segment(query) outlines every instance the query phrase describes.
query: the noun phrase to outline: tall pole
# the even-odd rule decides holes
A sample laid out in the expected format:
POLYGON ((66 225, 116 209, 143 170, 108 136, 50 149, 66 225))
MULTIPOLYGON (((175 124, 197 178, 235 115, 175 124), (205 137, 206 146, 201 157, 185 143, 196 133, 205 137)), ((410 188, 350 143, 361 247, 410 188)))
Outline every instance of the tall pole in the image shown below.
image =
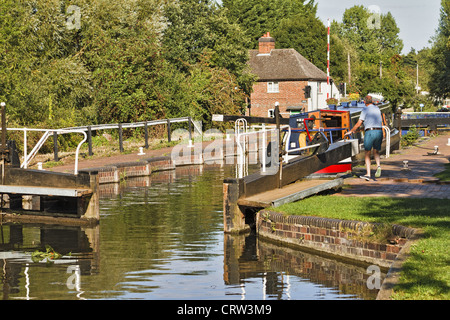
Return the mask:
POLYGON ((351 81, 351 66, 350 55, 349 51, 347 56, 348 70, 348 82, 350 85, 351 81))
POLYGON ((417 63, 416 70, 416 91, 418 95, 419 92, 419 67, 417 63))
POLYGON ((329 94, 330 86, 329 88, 330 82, 330 20, 328 17, 328 21, 327 40, 327 99, 329 98, 329 94))

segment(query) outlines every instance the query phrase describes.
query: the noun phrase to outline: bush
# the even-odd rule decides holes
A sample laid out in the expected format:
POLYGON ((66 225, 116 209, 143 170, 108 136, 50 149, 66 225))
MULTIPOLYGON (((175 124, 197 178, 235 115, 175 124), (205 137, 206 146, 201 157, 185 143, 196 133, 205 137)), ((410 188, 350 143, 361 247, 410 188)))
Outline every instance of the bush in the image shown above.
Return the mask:
POLYGON ((419 131, 415 126, 412 126, 409 130, 407 134, 402 136, 401 141, 401 145, 404 146, 411 146, 419 137, 420 136, 419 131))

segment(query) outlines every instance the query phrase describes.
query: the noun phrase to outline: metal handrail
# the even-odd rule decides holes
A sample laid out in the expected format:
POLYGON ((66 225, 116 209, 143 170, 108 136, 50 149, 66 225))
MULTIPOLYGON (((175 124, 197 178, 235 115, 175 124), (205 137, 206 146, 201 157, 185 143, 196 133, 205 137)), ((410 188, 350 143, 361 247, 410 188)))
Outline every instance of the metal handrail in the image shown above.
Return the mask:
POLYGON ((390 156, 390 141, 391 131, 389 127, 388 126, 384 126, 382 127, 386 132, 386 158, 389 158, 390 156))
POLYGON ((29 163, 34 157, 42 146, 46 141, 52 132, 59 134, 80 133, 84 135, 84 139, 78 144, 75 155, 75 163, 74 174, 77 175, 78 173, 78 157, 81 146, 87 139, 87 134, 83 130, 79 130, 51 129, 44 129, 22 128, 7 128, 7 130, 14 131, 24 131, 24 160, 22 164, 21 163, 21 168, 27 168, 29 163), (41 138, 29 154, 27 154, 27 131, 31 131, 44 132, 43 136, 41 138))
POLYGON ((90 131, 101 130, 114 129, 118 129, 120 124, 122 128, 132 128, 143 127, 147 124, 148 125, 154 125, 167 124, 168 120, 171 123, 185 122, 190 120, 190 117, 179 117, 181 118, 163 119, 146 121, 131 123, 126 123, 102 124, 85 126, 73 127, 64 128, 61 130, 80 130, 87 131, 90 126, 90 131))
POLYGON ((20 168, 27 168, 29 164, 34 157, 47 140, 52 132, 59 134, 80 133, 84 135, 84 139, 82 141, 77 147, 75 158, 75 174, 78 174, 78 156, 81 146, 87 139, 87 131, 103 130, 125 128, 133 128, 156 125, 171 123, 176 123, 190 121, 194 124, 194 128, 201 133, 201 131, 193 121, 188 117, 179 117, 181 118, 163 119, 130 123, 102 124, 74 127, 70 127, 59 129, 45 129, 23 128, 7 128, 7 130, 14 131, 24 131, 24 160, 20 168), (27 152, 27 131, 31 131, 44 132, 44 134, 28 155, 27 152))

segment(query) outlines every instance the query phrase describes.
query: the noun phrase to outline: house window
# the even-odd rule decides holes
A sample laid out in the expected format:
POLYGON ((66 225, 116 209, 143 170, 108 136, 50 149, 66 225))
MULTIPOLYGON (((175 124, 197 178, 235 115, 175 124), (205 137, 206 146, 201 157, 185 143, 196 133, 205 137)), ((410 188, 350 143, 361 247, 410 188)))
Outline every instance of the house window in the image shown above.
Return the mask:
POLYGON ((269 109, 268 112, 268 117, 270 118, 274 118, 274 109, 269 109))
POLYGON ((268 82, 268 91, 266 92, 271 93, 278 93, 279 91, 279 83, 277 82, 268 82))

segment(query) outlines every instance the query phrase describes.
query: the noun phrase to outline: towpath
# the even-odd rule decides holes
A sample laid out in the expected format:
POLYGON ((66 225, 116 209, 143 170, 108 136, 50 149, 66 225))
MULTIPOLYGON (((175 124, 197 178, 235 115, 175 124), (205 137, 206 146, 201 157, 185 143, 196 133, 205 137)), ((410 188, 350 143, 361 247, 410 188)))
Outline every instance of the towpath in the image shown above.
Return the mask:
MULTIPOLYGON (((109 156, 101 157, 96 157, 88 158, 82 158, 80 157, 78 165, 78 170, 103 167, 109 165, 124 163, 135 162, 139 161, 142 159, 147 159, 155 157, 170 156, 173 149, 173 147, 164 147, 166 148, 155 149, 151 149, 143 150, 144 154, 140 155, 136 149, 136 152, 125 154, 121 154, 109 156)), ((72 161, 71 163, 63 165, 58 166, 48 169, 49 171, 69 173, 74 173, 74 164, 72 161)), ((202 143, 202 147, 204 148, 213 141, 206 141, 202 143)))
MULTIPOLYGON (((372 197, 376 196, 397 197, 432 198, 450 199, 450 184, 439 183, 434 175, 445 170, 445 164, 449 163, 450 159, 450 147, 448 144, 450 138, 450 134, 446 133, 422 141, 409 148, 403 148, 389 157, 381 159, 382 177, 368 181, 358 178, 349 178, 344 181, 347 187, 335 196, 372 197), (404 161, 408 161, 408 170, 404 170, 404 161), (438 154, 434 156, 435 146, 438 146, 438 154)), ((364 167, 357 167, 352 170, 357 173, 365 173, 364 167)), ((374 174, 375 165, 372 165, 372 178, 374 174)))

